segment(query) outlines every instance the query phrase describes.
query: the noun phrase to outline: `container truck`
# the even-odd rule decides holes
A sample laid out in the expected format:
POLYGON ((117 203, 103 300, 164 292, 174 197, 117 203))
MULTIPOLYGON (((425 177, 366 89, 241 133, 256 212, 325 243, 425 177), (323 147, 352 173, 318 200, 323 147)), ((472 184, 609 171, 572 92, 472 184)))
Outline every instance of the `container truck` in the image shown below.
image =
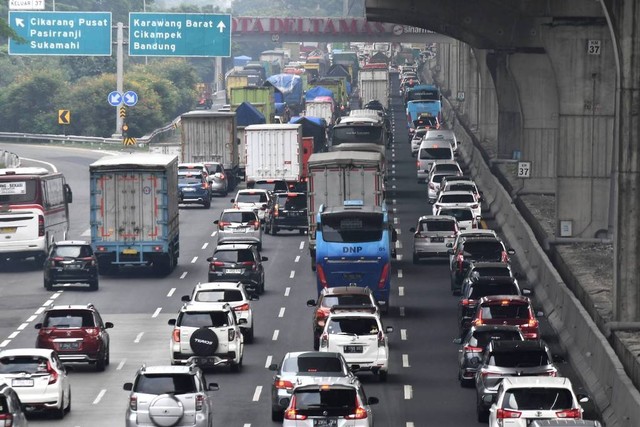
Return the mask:
POLYGON ((242 102, 247 102, 251 104, 263 114, 268 123, 274 123, 275 110, 274 87, 234 87, 230 89, 230 102, 231 108, 234 112, 242 102))
POLYGON ((251 187, 256 180, 271 179, 285 180, 288 184, 296 186, 301 180, 304 172, 303 163, 302 134, 302 127, 298 124, 269 124, 265 125, 251 125, 244 128, 246 159, 246 175, 247 187, 251 187))
POLYGON ((148 145, 149 153, 156 154, 164 154, 178 157, 178 161, 181 162, 182 150, 181 144, 177 142, 165 142, 161 143, 151 143, 148 145))
POLYGON ((227 104, 231 98, 231 94, 230 89, 236 87, 261 86, 262 82, 261 78, 257 71, 249 70, 231 70, 226 76, 225 80, 226 96, 227 104))
POLYGON ((332 99, 328 97, 324 97, 328 99, 320 100, 316 100, 306 101, 305 106, 305 115, 312 117, 318 117, 324 119, 329 126, 334 125, 334 103, 332 99))
POLYGON ((237 182, 239 171, 239 143, 236 132, 236 114, 232 112, 215 112, 204 110, 195 110, 182 115, 180 120, 181 126, 181 132, 182 162, 207 162, 212 161, 222 163, 229 181, 229 190, 233 189, 237 182))
POLYGON ((316 270, 316 221, 321 205, 325 208, 342 207, 345 200, 361 200, 364 205, 380 207, 384 204, 384 159, 381 153, 358 151, 339 151, 327 153, 316 153, 311 155, 308 161, 307 188, 309 224, 308 236, 312 270, 316 270))
POLYGON ((160 154, 137 153, 104 157, 90 165, 90 219, 91 243, 97 257, 101 273, 110 273, 125 265, 151 266, 157 273, 166 275, 172 271, 178 263, 179 245, 178 174, 177 170, 178 160, 176 156, 160 154))
POLYGON ((383 106, 387 109, 389 108, 389 73, 387 64, 380 63, 378 64, 367 64, 359 71, 359 81, 358 85, 361 101, 365 103, 371 100, 377 100, 381 102, 383 106))

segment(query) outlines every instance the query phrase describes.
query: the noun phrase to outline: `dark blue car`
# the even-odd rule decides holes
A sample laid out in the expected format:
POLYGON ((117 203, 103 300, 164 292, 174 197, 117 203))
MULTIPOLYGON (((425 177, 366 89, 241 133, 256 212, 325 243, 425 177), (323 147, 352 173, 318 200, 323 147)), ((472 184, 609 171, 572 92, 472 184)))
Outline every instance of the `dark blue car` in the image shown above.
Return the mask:
POLYGON ((211 189, 205 175, 199 170, 180 170, 178 173, 178 188, 180 203, 183 204, 202 204, 205 209, 209 209, 211 204, 211 189))

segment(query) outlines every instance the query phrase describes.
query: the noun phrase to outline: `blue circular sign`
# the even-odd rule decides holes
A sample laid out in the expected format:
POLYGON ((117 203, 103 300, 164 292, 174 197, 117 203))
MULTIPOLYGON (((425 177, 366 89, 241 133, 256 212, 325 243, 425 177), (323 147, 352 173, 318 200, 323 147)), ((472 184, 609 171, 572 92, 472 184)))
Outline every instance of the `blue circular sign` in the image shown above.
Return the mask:
POLYGON ((128 91, 124 93, 123 97, 123 101, 125 105, 131 107, 137 104, 138 100, 138 96, 136 92, 132 91, 128 91))
POLYGON ((109 93, 108 98, 108 103, 113 106, 119 106, 122 102, 122 94, 121 94, 117 91, 113 91, 109 93))

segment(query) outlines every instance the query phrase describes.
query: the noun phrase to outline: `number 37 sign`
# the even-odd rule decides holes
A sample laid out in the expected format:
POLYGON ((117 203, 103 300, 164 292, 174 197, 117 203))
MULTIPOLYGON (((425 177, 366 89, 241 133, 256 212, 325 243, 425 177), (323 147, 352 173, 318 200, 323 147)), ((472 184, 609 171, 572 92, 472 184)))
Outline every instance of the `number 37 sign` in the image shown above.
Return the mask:
POLYGON ((518 178, 530 178, 531 176, 531 162, 529 161, 524 161, 522 162, 518 162, 517 174, 518 178))

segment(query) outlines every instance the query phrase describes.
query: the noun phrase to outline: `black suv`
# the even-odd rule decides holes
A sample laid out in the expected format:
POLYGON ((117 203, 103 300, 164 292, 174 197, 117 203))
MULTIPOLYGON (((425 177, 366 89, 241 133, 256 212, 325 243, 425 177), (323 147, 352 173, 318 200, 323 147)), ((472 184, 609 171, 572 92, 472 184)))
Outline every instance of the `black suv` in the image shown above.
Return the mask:
POLYGON ((451 287, 452 291, 459 289, 470 265, 477 261, 498 262, 506 264, 510 264, 510 260, 509 256, 516 252, 512 249, 507 249, 502 241, 498 238, 491 236, 483 237, 469 237, 457 240, 457 245, 448 251, 450 255, 450 271, 451 287))
POLYGON ((245 287, 248 292, 264 293, 265 279, 263 264, 261 263, 269 258, 261 256, 259 251, 256 245, 246 244, 219 244, 216 248, 212 257, 206 259, 209 263, 208 282, 225 281, 239 281, 245 284, 245 287))
POLYGON ((301 235, 308 229, 307 204, 306 194, 297 192, 288 192, 286 193, 275 193, 269 206, 270 214, 265 225, 265 229, 268 234, 276 235, 279 230, 298 230, 301 235))
POLYGON ((49 252, 44 264, 44 286, 46 290, 52 290, 54 284, 73 283, 88 283, 91 290, 98 290, 99 286, 98 273, 98 266, 97 259, 89 242, 83 241, 70 240, 55 242, 51 245, 49 252))
POLYGON ((483 279, 499 278, 506 277, 519 278, 517 274, 513 272, 512 267, 508 264, 497 262, 481 262, 475 262, 470 265, 464 278, 463 279, 460 287, 452 290, 453 295, 460 295, 461 291, 471 282, 483 279))
POLYGON ((286 181, 281 179, 263 179, 259 180, 247 182, 247 189, 262 189, 267 190, 273 193, 284 192, 289 191, 289 187, 286 181))

